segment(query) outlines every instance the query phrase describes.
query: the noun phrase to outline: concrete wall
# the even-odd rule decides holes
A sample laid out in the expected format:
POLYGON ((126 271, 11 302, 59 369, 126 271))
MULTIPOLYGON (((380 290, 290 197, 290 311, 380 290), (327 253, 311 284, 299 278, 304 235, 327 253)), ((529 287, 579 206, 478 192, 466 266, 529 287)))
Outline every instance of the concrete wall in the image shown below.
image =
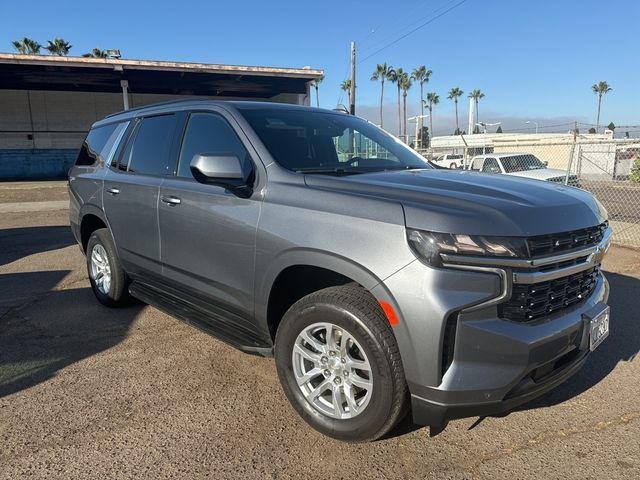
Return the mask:
MULTIPOLYGON (((59 176, 65 176, 68 169, 68 159, 75 156, 91 124, 106 115, 123 110, 123 99, 121 93, 66 92, 50 91, 0 90, 0 179, 29 178, 59 176)), ((132 93, 128 96, 131 108, 159 102, 191 97, 192 96, 139 94, 132 93)), ((285 103, 308 104, 308 95, 292 94, 281 94, 269 99, 260 100, 285 103)), ((232 99, 226 98, 216 97, 216 99, 232 99)))

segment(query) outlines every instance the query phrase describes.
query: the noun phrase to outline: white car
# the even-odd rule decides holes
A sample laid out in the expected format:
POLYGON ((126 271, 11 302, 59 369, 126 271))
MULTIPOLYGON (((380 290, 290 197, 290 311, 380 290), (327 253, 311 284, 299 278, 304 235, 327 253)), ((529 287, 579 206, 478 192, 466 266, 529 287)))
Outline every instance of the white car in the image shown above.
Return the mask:
MULTIPOLYGON (((467 165, 467 169, 489 173, 497 173, 555 182, 564 183, 567 171, 558 169, 548 168, 547 163, 542 161, 532 154, 524 153, 492 153, 475 156, 467 165)), ((578 175, 570 174, 568 180, 568 184, 574 186, 579 186, 578 175)))
POLYGON ((430 161, 441 167, 455 169, 463 165, 463 155, 459 154, 443 154, 430 161))

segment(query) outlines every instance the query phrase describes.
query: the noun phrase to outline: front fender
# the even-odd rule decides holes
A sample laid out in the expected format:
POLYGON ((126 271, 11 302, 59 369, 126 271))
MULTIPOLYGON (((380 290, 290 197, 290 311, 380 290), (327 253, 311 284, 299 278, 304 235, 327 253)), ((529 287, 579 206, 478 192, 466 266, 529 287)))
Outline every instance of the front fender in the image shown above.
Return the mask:
POLYGON ((256 282, 255 306, 256 310, 256 316, 260 323, 266 323, 270 292, 278 276, 287 268, 295 266, 313 266, 333 271, 349 278, 371 291, 383 281, 367 268, 348 258, 326 251, 299 247, 285 251, 272 260, 261 279, 256 282))

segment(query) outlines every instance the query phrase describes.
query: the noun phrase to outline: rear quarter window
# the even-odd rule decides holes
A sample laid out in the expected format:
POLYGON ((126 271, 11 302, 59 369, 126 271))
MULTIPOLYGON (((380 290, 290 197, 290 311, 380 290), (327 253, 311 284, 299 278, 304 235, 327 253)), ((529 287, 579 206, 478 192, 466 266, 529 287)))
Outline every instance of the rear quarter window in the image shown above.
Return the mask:
POLYGON ((126 123, 115 123, 91 129, 84 141, 76 160, 75 165, 80 166, 90 166, 95 164, 99 161, 102 162, 106 161, 116 142, 122 132, 126 127, 126 123))

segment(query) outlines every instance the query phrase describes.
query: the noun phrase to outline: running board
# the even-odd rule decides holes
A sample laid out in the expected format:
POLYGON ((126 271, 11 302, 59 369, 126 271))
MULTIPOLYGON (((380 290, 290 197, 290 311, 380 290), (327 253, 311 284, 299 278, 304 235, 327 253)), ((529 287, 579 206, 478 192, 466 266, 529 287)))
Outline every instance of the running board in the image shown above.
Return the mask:
POLYGON ((133 281, 129 287, 129 293, 134 297, 213 336, 230 345, 244 352, 267 357, 273 356, 273 347, 256 335, 219 314, 210 310, 206 310, 189 304, 172 294, 139 281, 133 281))

